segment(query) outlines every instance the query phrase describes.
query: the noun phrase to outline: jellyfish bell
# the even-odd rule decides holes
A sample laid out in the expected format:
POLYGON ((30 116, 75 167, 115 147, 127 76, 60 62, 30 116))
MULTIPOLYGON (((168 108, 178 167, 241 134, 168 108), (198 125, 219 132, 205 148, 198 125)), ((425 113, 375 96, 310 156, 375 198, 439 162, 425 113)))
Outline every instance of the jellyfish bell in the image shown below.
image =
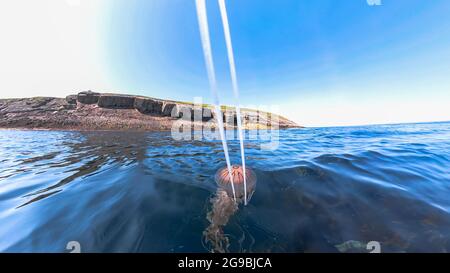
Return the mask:
MULTIPOLYGON (((239 165, 233 165, 231 168, 231 174, 237 201, 244 201, 245 197, 244 184, 244 180, 243 167, 239 165)), ((225 167, 218 170, 215 176, 215 180, 218 185, 221 189, 225 190, 229 197, 233 199, 233 190, 229 173, 227 167, 225 167)), ((249 201, 255 190, 256 186, 256 175, 250 168, 246 167, 245 169, 246 177, 247 197, 247 201, 249 201)))

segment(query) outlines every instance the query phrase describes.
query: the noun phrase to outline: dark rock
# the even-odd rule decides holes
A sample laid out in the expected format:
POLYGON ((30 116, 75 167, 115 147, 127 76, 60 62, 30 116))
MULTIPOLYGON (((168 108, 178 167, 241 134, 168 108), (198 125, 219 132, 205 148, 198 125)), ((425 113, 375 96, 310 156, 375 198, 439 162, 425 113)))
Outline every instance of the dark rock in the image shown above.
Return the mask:
POLYGON ((178 106, 179 110, 179 118, 181 118, 184 120, 193 121, 194 119, 194 111, 193 107, 185 105, 180 105, 178 106))
POLYGON ((178 108, 176 103, 170 103, 166 102, 163 104, 162 115, 165 116, 176 118, 179 118, 179 113, 178 108), (174 112, 174 113, 171 112, 175 111, 174 112))
POLYGON ((127 95, 105 94, 101 94, 99 98, 98 99, 98 106, 103 108, 122 109, 133 109, 134 107, 135 98, 136 97, 127 95))
POLYGON ((203 121, 203 122, 211 120, 214 117, 211 109, 210 108, 206 108, 196 107, 185 105, 179 105, 178 117, 186 120, 197 121, 203 121))
POLYGON ((66 102, 70 104, 77 104, 77 95, 70 95, 66 96, 66 102))
POLYGON ((194 118, 194 109, 192 106, 183 104, 169 103, 164 103, 163 111, 162 112, 163 116, 169 116, 173 118, 181 118, 185 120, 193 120, 194 118))
POLYGON ((148 98, 136 98, 134 102, 134 108, 140 112, 140 113, 147 114, 157 114, 159 115, 163 113, 163 102, 161 101, 156 100, 148 98))
POLYGON ((26 102, 26 104, 31 106, 33 108, 39 108, 45 106, 55 98, 45 97, 33 97, 35 98, 31 98, 31 100, 26 102))
POLYGON ((82 91, 84 92, 80 92, 77 96, 77 101, 84 104, 95 104, 98 102, 100 95, 100 94, 95 92, 89 91, 82 91))
POLYGON ((223 112, 223 116, 224 124, 226 125, 237 126, 237 119, 236 112, 232 111, 225 111, 227 112, 223 112))
POLYGON ((194 107, 192 112, 193 112, 192 120, 195 121, 208 121, 214 118, 211 108, 206 108, 194 107))
POLYGON ((76 104, 65 104, 64 106, 63 104, 63 108, 67 110, 73 110, 77 108, 76 104))
POLYGON ((213 117, 212 109, 208 108, 203 108, 202 111, 203 109, 202 117, 202 121, 208 121, 212 119, 213 117))

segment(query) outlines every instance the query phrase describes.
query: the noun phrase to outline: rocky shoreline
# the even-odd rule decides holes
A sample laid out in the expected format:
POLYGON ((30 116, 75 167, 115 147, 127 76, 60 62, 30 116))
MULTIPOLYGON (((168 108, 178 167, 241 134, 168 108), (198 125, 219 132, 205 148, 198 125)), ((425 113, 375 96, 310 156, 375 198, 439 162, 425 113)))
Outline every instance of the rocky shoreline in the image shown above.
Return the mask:
MULTIPOLYGON (((65 98, 41 97, 14 99, 0 99, 0 128, 67 130, 123 130, 146 131, 170 131, 175 121, 184 126, 191 126, 198 128, 206 124, 214 128, 216 124, 215 114, 212 107, 208 105, 195 105, 187 103, 152 98, 148 97, 105 93, 98 93, 90 91, 85 91, 74 95, 70 95, 65 98)), ((243 125, 245 129, 292 128, 301 128, 297 124, 283 117, 269 113, 247 109, 241 111, 243 118, 243 125)), ((222 117, 228 128, 234 128, 236 124, 236 114, 233 108, 226 108, 222 117)))

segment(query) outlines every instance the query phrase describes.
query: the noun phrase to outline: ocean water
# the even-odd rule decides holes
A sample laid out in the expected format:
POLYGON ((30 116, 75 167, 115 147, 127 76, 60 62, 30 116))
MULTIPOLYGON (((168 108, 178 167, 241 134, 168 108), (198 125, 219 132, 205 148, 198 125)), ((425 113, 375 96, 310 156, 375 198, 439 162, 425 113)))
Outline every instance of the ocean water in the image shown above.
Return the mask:
MULTIPOLYGON (((279 148, 273 151, 260 149, 261 140, 246 140, 247 165, 255 171, 258 180, 255 192, 247 207, 241 206, 230 218, 223 231, 229 241, 228 252, 367 252, 366 244, 371 241, 378 241, 382 252, 450 252, 450 123, 429 123, 423 124, 388 125, 357 127, 293 129, 280 131, 279 148)), ((206 242, 203 233, 209 224, 207 216, 217 191, 214 175, 217 170, 226 166, 220 141, 174 141, 168 133, 22 131, 4 129, 0 134, 0 252, 68 252, 67 243, 73 241, 79 242, 82 252, 210 252, 212 246, 206 242)), ((239 142, 230 140, 230 153, 233 163, 240 163, 239 142)))

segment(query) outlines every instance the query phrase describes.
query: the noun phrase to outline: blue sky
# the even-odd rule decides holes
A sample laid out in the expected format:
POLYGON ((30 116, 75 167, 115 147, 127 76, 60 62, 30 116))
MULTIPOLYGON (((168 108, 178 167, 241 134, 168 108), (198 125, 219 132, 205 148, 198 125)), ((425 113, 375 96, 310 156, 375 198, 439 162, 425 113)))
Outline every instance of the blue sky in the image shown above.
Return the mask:
MULTIPOLYGON (((381 6, 369 6, 365 0, 228 0, 227 5, 241 95, 241 105, 278 105, 280 113, 302 124, 312 126, 349 125, 379 123, 450 120, 450 79, 450 2, 446 0, 383 0, 381 6)), ((76 29, 85 40, 87 32, 92 32, 86 41, 75 43, 73 50, 75 65, 71 75, 96 67, 88 76, 72 78, 62 82, 58 95, 66 95, 71 86, 64 86, 64 82, 76 82, 73 87, 136 94, 187 101, 199 96, 210 102, 211 100, 200 40, 194 0, 172 0, 90 1, 101 3, 96 7, 86 8, 88 2, 81 0, 67 1, 71 9, 86 9, 85 13, 78 12, 73 19, 76 25, 83 20, 86 26, 76 29), (80 62, 76 56, 86 56, 85 52, 89 52, 89 65, 80 62)), ((225 44, 217 1, 207 0, 208 12, 214 58, 222 101, 228 104, 233 103, 225 44)), ((38 90, 52 90, 51 86, 46 89, 46 81, 41 81, 38 90)), ((47 0, 49 7, 56 5, 52 0, 47 0)), ((55 25, 66 19, 57 17, 55 25)))

